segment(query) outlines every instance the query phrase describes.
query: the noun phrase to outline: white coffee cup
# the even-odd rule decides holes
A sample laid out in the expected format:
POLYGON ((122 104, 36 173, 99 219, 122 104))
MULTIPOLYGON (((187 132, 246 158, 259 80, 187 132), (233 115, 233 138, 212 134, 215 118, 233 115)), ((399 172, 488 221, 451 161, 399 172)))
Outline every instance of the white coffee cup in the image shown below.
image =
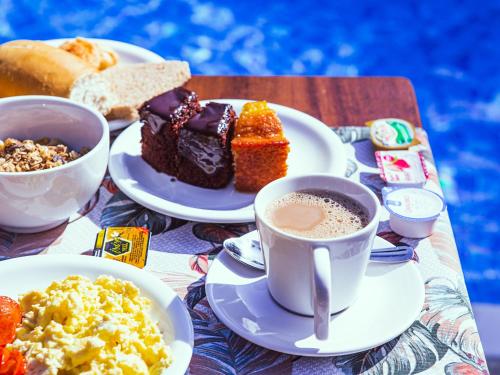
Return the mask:
POLYGON ((314 333, 319 340, 327 340, 329 333, 330 314, 339 312, 349 307, 355 300, 366 269, 379 222, 380 208, 379 200, 371 190, 359 183, 343 178, 322 174, 281 178, 265 186, 257 195, 255 201, 256 222, 260 235, 264 258, 268 287, 271 295, 281 306, 295 313, 314 317, 314 333), (367 210, 369 217, 369 223, 360 230, 346 236, 327 238, 307 238, 288 233, 273 226, 266 216, 266 210, 272 202, 289 193, 306 189, 317 189, 341 193, 355 200, 367 210))

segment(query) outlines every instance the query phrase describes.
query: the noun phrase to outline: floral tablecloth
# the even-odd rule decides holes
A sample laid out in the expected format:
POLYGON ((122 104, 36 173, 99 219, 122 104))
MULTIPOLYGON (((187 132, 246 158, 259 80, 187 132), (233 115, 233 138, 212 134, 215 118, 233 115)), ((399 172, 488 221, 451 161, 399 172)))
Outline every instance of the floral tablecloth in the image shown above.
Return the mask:
MULTIPOLYGON (((189 222, 156 213, 139 205, 120 192, 109 176, 106 176, 99 190, 88 204, 65 224, 49 231, 37 234, 16 234, 0 230, 0 260, 16 257, 44 253, 56 253, 90 254, 99 228, 109 226, 147 226, 153 233, 146 269, 172 287, 184 301, 191 315, 195 332, 195 348, 189 370, 191 374, 398 374, 416 373, 455 374, 487 374, 488 370, 466 289, 452 230, 447 213, 441 214, 434 235, 419 241, 403 238, 391 231, 388 225, 388 213, 384 212, 377 234, 393 244, 407 243, 416 247, 416 261, 425 281, 426 297, 419 319, 402 335, 386 344, 361 353, 319 359, 294 356, 271 351, 253 344, 240 337, 224 326, 212 312, 205 295, 204 280, 211 261, 222 249, 222 242, 227 238, 241 235, 255 228, 254 223, 226 224, 189 222)), ((383 183, 378 174, 372 146, 361 128, 342 128, 337 131, 345 144, 349 159, 346 175, 367 185, 379 196, 383 183)), ((430 177, 426 187, 442 194, 426 134, 418 128, 418 136, 422 144, 415 147, 424 154, 430 177)))

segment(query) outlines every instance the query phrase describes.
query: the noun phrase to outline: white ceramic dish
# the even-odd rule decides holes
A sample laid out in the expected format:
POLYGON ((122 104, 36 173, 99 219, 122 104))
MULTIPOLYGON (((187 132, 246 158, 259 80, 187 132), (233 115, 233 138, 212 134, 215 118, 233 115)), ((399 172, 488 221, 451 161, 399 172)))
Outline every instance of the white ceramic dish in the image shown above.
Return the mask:
MULTIPOLYGON (((153 63, 166 61, 162 57, 153 52, 138 46, 123 42, 105 39, 85 38, 91 41, 113 50, 120 56, 119 64, 153 63)), ((128 120, 117 119, 115 120, 110 120, 109 125, 110 131, 118 130, 126 127, 132 123, 128 120)), ((45 40, 44 42, 52 46, 57 47, 69 40, 73 40, 75 38, 63 38, 59 39, 45 40)))
MULTIPOLYGON (((321 174, 310 174, 303 176, 287 177, 271 182, 259 191, 255 199, 255 215, 266 272, 268 289, 274 300, 286 309, 299 314, 313 316, 316 338, 325 339, 331 334, 329 322, 330 315, 344 310, 353 304, 358 296, 360 287, 363 281, 380 218, 380 205, 378 197, 369 188, 358 182, 347 178, 321 174), (277 227, 267 215, 267 209, 276 201, 290 193, 319 188, 324 188, 330 191, 340 193, 350 198, 366 211, 367 224, 359 230, 339 237, 319 238, 306 238, 285 231, 277 227)), ((298 222, 302 217, 292 214, 298 222)))
POLYGON ((178 374, 184 374, 188 367, 192 355, 194 335, 190 317, 183 303, 172 289, 155 277, 144 270, 116 261, 88 256, 59 254, 57 255, 40 255, 17 258, 0 262, 0 275, 1 295, 6 295, 17 300, 19 295, 30 291, 44 289, 49 286, 52 281, 61 280, 70 275, 82 275, 94 280, 100 275, 108 275, 132 282, 141 289, 142 294, 153 301, 153 307, 151 313, 153 319, 158 321, 165 340, 172 350, 173 360, 172 366, 165 370, 161 375, 178 374))
MULTIPOLYGON (((254 221, 253 202, 256 194, 242 193, 235 190, 233 183, 222 189, 206 189, 180 182, 165 174, 158 173, 141 158, 140 138, 141 123, 137 122, 121 133, 113 144, 110 154, 109 171, 114 181, 123 193, 144 206, 158 212, 180 218, 203 222, 232 223, 254 221)), ((343 176, 346 168, 346 156, 344 146, 336 134, 320 121, 298 110, 275 104, 269 104, 278 114, 283 124, 285 134, 289 141, 291 150, 288 159, 288 175, 327 173, 338 176, 343 176)), ((230 99, 219 99, 213 101, 231 104, 238 114, 242 107, 248 100, 230 99)), ((201 104, 207 104, 206 100, 201 104)))
POLYGON ((109 150, 109 130, 107 122, 102 115, 89 107, 73 102, 67 99, 49 96, 21 96, 0 99, 0 140, 10 137, 22 140, 27 139, 37 140, 44 137, 57 138, 78 152, 82 147, 92 148, 89 152, 78 159, 62 166, 51 169, 29 172, 0 172, 0 226, 10 231, 31 233, 46 230, 61 224, 72 214, 76 212, 87 203, 99 187, 106 170, 109 150))
MULTIPOLYGON (((412 262, 391 265, 378 263, 369 263, 358 297, 352 306, 342 312, 331 316, 329 339, 322 341, 317 339, 314 334, 313 318, 292 313, 279 306, 272 298, 269 293, 264 273, 252 269, 239 263, 223 251, 212 263, 206 279, 206 292, 208 300, 217 317, 228 327, 239 335, 256 344, 269 349, 294 355, 320 357, 360 352, 385 343, 396 337, 406 330, 418 317, 424 302, 424 284, 417 266, 412 262)), ((377 236, 374 242, 374 248, 391 247, 390 243, 377 236)))

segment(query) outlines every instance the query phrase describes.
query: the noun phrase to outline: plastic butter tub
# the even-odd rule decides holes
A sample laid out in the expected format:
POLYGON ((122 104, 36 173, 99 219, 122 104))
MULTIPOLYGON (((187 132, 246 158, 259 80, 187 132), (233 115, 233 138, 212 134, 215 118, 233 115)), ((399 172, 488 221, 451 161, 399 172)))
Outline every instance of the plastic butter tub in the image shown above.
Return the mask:
POLYGON ((402 119, 392 118, 386 118, 382 119, 379 119, 367 122, 366 125, 370 127, 370 139, 377 150, 404 150, 410 148, 408 147, 421 143, 416 139, 415 127, 409 122, 402 119))
POLYGON ((423 238, 429 236, 433 233, 434 225, 442 211, 445 209, 445 202, 441 196, 429 190, 418 188, 410 187, 408 188, 386 188, 382 189, 384 205, 390 213, 390 227, 396 233, 404 237, 411 238, 423 238))

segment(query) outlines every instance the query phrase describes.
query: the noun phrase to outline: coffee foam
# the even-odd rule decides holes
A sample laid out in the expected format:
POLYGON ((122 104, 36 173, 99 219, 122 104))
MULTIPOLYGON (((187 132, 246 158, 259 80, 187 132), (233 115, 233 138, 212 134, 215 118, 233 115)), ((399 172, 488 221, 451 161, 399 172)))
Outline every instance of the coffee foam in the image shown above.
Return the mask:
POLYGON ((274 226, 286 232, 303 237, 314 238, 327 238, 343 236, 353 233, 365 227, 368 223, 368 214, 365 208, 361 206, 358 202, 342 194, 334 192, 322 190, 306 190, 289 193, 271 203, 266 210, 266 216, 274 226), (285 225, 277 219, 277 211, 284 208, 294 206, 305 206, 321 210, 322 214, 322 219, 319 223, 315 223, 311 228, 304 229, 305 225, 301 225, 305 218, 288 216, 285 225), (294 225, 294 221, 301 224, 294 225))

